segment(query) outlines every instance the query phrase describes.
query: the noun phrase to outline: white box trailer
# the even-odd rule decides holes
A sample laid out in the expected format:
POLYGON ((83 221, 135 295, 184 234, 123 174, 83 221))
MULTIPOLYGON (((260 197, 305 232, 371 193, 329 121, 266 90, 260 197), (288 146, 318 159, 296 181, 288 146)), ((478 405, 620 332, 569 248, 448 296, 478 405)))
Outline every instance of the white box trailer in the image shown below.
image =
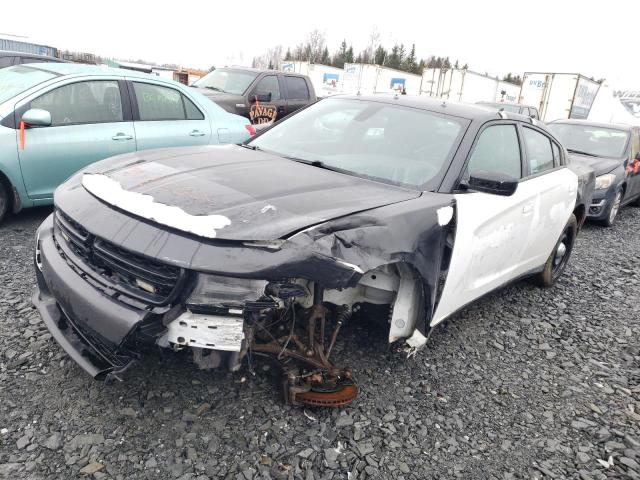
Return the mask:
POLYGON ((376 65, 368 64, 345 64, 344 70, 343 91, 345 93, 375 94, 380 93, 405 93, 411 95, 418 95, 420 91, 421 76, 402 71, 376 65))
POLYGON ((580 74, 563 73, 525 72, 519 96, 518 103, 534 106, 539 110, 541 120, 550 121, 569 118, 582 119, 588 118, 591 108, 599 90, 600 84, 580 74))
POLYGON ((311 81, 318 97, 322 97, 340 93, 342 93, 342 84, 344 72, 342 69, 321 64, 316 64, 304 61, 284 61, 281 66, 281 70, 285 72, 292 72, 307 75, 311 81))
POLYGON ((467 69, 446 69, 430 68, 423 71, 421 93, 431 96, 459 102, 474 103, 481 101, 492 102, 498 101, 517 102, 520 89, 517 85, 502 81, 497 78, 471 71, 467 69))

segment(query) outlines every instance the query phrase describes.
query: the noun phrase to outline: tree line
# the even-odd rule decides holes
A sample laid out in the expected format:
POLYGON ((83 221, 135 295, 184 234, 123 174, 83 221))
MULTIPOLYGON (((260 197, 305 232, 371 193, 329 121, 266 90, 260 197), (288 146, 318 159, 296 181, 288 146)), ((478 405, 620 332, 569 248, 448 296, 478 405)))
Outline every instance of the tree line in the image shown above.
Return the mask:
MULTIPOLYGON (((373 64, 395 69, 409 73, 421 75, 425 68, 438 68, 446 70, 453 69, 469 69, 467 62, 461 65, 457 59, 452 64, 450 57, 430 56, 426 58, 417 58, 415 42, 409 49, 402 43, 396 43, 390 48, 385 47, 380 41, 380 34, 376 29, 371 33, 367 47, 356 54, 352 45, 344 39, 336 51, 331 53, 326 43, 325 34, 316 29, 307 35, 305 41, 298 43, 294 48, 289 47, 283 54, 283 46, 278 46, 267 50, 264 54, 254 57, 252 64, 253 68, 274 69, 280 69, 282 61, 303 61, 341 68, 347 63, 373 64)), ((523 82, 520 76, 509 73, 503 77, 504 81, 519 85, 523 82)))

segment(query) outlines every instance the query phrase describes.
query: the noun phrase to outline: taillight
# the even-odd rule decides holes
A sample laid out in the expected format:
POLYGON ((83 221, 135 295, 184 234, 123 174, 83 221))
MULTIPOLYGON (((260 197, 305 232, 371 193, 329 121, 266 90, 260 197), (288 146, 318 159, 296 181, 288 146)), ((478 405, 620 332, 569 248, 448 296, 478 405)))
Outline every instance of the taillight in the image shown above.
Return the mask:
POLYGON ((256 135, 256 131, 255 127, 251 124, 246 124, 245 127, 249 133, 250 136, 252 137, 256 135))

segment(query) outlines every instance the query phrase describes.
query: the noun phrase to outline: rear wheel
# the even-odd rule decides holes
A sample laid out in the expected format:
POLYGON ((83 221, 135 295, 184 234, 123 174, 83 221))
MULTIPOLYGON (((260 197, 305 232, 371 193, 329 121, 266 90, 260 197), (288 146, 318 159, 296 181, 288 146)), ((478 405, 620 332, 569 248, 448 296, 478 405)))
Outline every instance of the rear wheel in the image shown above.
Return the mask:
POLYGON ((9 190, 6 185, 0 179, 0 224, 4 219, 9 209, 10 203, 9 190))
POLYGON ((533 277, 533 281, 538 285, 542 287, 549 287, 553 285, 562 274, 565 269, 571 254, 577 232, 577 221, 575 215, 572 214, 553 250, 546 263, 542 272, 533 277))

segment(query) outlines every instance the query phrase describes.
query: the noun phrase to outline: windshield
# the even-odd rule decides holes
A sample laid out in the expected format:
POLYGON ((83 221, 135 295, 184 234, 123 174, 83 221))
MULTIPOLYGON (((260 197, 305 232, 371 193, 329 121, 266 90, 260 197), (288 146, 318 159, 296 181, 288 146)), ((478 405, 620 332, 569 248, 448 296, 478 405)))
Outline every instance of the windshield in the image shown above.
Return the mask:
POLYGON ((419 109, 369 101, 338 99, 325 99, 276 125, 250 143, 254 147, 286 157, 307 162, 320 162, 321 166, 372 179, 427 190, 436 188, 441 177, 445 173, 466 126, 465 120, 419 109))
POLYGON ((253 81, 257 76, 259 72, 236 70, 216 69, 195 82, 193 84, 194 87, 205 88, 232 94, 243 95, 253 81))
POLYGON ((0 104, 33 87, 39 84, 56 77, 57 75, 53 73, 23 66, 14 66, 0 69, 0 104))
POLYGON ((567 150, 595 156, 604 157, 620 158, 624 155, 629 136, 628 132, 616 129, 599 127, 588 125, 560 123, 550 123, 547 128, 563 143, 567 150))

